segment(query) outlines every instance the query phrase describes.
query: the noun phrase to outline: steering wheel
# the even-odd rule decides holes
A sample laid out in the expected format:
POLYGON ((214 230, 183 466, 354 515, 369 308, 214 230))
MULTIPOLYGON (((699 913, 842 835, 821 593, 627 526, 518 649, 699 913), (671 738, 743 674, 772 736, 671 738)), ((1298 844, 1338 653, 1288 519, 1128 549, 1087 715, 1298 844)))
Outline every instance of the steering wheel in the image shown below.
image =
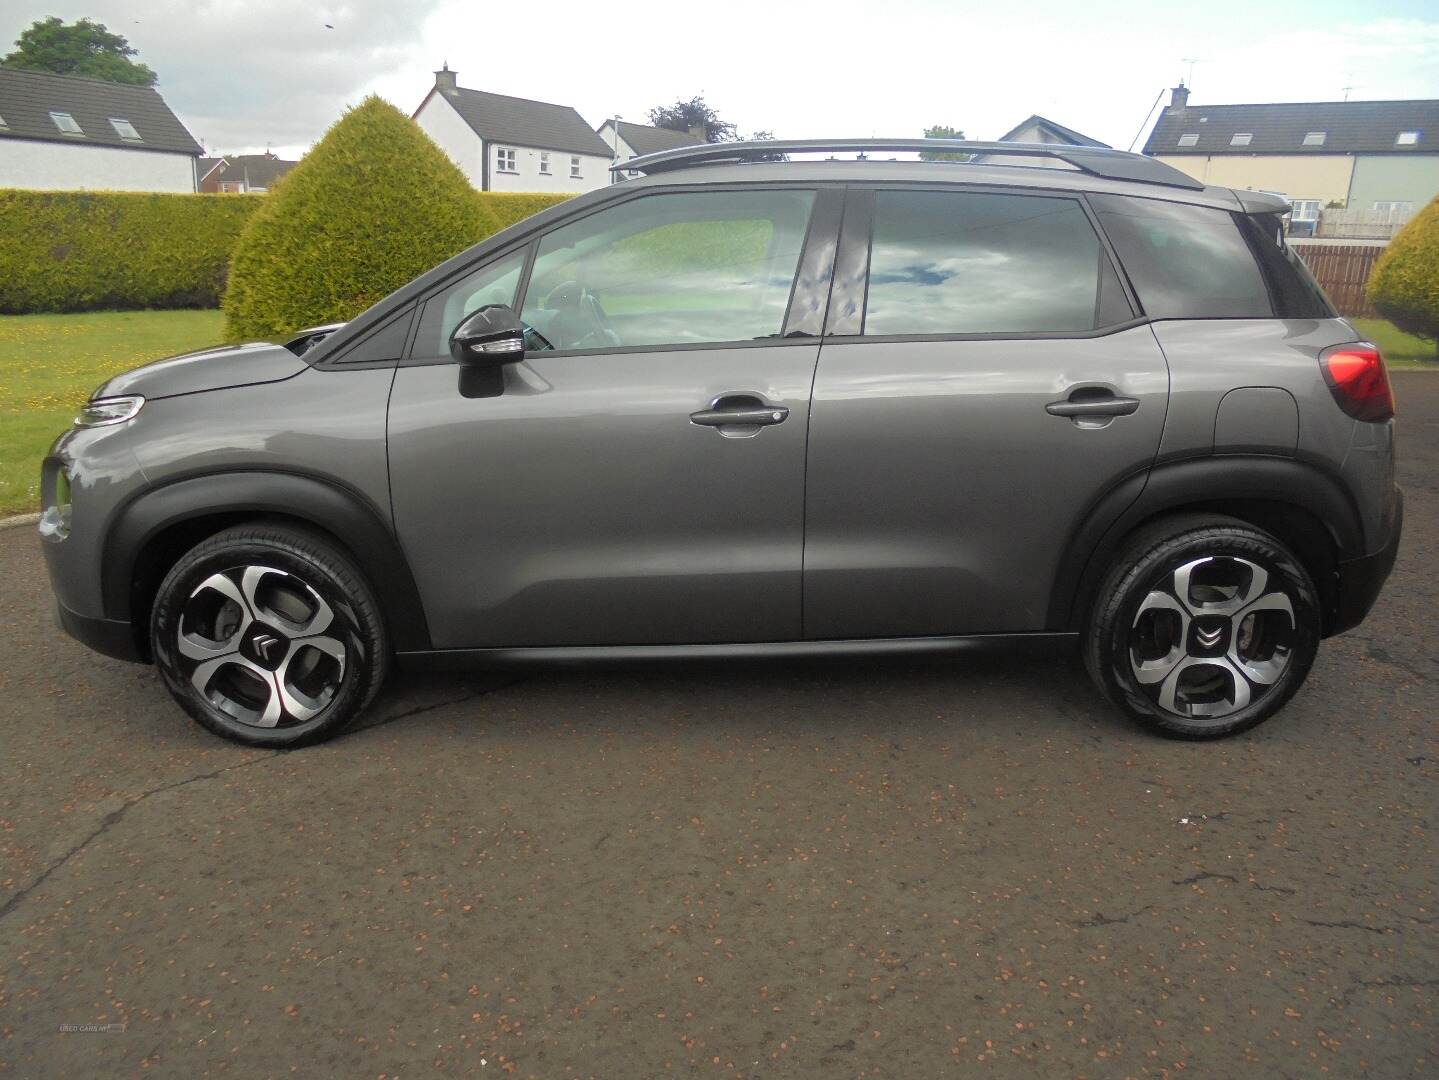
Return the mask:
POLYGON ((543 308, 557 312, 554 328, 563 348, 603 347, 622 344, 598 298, 577 281, 570 280, 561 283, 547 293, 542 300, 543 308))

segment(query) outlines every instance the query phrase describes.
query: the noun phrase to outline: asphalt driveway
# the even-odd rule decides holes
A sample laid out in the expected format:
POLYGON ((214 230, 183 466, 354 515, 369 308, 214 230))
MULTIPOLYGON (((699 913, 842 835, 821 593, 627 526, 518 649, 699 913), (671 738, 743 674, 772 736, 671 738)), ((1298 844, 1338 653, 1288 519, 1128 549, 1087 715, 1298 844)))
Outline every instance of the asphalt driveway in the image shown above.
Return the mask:
POLYGON ((55 631, 36 541, 29 527, 0 532, 0 1068, 19 1076, 385 1076, 503 1072, 546 1077, 656 1075, 990 1076, 1415 1077, 1439 1074, 1435 795, 1439 668, 1439 374, 1397 374, 1408 525, 1397 571, 1370 622, 1324 647, 1309 683, 1284 714, 1252 734, 1218 744, 1174 744, 1135 731, 1102 704, 1074 660, 985 659, 659 667, 396 681, 366 727, 328 745, 285 755, 217 742, 171 707, 151 670, 96 658, 55 631))

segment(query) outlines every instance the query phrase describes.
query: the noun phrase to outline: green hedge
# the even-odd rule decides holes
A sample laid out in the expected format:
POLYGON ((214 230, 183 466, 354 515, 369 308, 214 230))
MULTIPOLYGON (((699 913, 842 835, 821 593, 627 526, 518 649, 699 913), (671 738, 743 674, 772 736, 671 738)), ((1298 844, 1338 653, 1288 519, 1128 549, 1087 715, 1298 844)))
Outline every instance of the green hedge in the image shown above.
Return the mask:
POLYGON ((1368 296, 1378 311, 1403 331, 1439 344, 1439 198, 1435 198, 1398 233, 1376 263, 1367 283, 1368 296))
POLYGON ((0 189, 0 314, 150 308, 216 307, 224 289, 229 257, 244 223, 264 200, 257 196, 103 192, 37 191, 0 189))
POLYGON ((568 195, 537 193, 477 192, 476 196, 480 201, 489 229, 486 235, 490 235, 535 214, 567 200, 572 197, 568 195))

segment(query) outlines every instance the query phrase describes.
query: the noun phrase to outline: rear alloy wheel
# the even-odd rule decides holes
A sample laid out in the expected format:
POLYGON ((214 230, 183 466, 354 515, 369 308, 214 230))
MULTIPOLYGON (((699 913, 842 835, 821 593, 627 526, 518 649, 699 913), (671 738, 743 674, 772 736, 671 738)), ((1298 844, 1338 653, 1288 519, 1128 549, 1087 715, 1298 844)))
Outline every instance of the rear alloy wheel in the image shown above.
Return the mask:
POLYGON ((1098 594, 1086 644, 1086 660, 1098 686, 1130 715, 1165 733, 1192 738, 1216 737, 1252 727, 1277 711, 1301 685, 1314 658, 1320 634, 1319 611, 1314 586, 1301 564, 1275 538, 1241 522, 1218 517, 1189 517, 1163 522, 1136 537, 1121 555, 1098 594))
POLYGON ((334 735, 370 701, 383 678, 387 650, 373 594, 349 560, 320 537, 286 527, 256 526, 228 530, 198 545, 177 563, 158 590, 152 618, 152 644, 157 663, 171 693, 194 718, 214 733, 252 745, 290 748, 334 735))

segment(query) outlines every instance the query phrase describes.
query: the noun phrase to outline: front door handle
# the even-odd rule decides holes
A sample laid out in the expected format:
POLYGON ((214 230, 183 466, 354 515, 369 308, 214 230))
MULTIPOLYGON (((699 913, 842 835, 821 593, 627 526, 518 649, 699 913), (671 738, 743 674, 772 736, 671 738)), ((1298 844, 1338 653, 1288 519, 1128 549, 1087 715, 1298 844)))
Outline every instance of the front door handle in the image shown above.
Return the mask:
POLYGON ((790 411, 786 406, 766 403, 759 395, 746 393, 724 394, 714 400, 710 408, 691 413, 689 418, 692 423, 703 426, 738 429, 752 434, 755 428, 782 423, 788 416, 790 411))
POLYGON ((1054 416, 1079 418, 1092 417, 1107 417, 1130 415, 1140 407, 1140 401, 1136 398, 1117 396, 1111 393, 1106 393, 1102 396, 1072 396, 1068 399, 1049 403, 1045 407, 1047 412, 1054 416))

